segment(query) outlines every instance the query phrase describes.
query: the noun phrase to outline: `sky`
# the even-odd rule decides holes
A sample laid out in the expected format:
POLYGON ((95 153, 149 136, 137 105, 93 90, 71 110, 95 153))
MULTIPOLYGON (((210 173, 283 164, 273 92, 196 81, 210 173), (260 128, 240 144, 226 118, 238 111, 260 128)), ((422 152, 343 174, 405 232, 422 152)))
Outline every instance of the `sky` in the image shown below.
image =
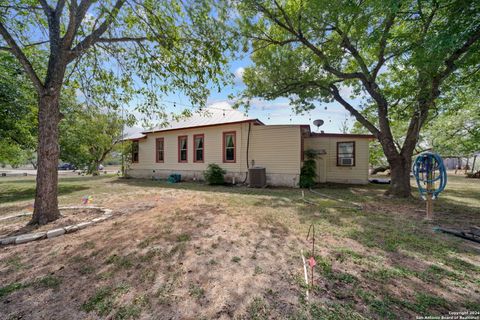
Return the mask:
MULTIPOLYGON (((322 131, 333 133, 338 133, 342 132, 342 123, 346 120, 350 128, 353 126, 354 120, 344 108, 339 104, 335 102, 331 103, 319 103, 316 109, 302 115, 293 112, 288 99, 284 98, 268 101, 259 98, 252 100, 251 106, 247 113, 245 109, 240 109, 241 111, 246 112, 249 117, 256 118, 266 124, 310 124, 312 131, 322 131), (312 122, 317 119, 324 119, 324 124, 319 128, 315 127, 312 122)), ((248 55, 246 57, 229 62, 229 66, 230 70, 234 76, 234 81, 232 85, 226 86, 219 92, 213 89, 207 101, 207 107, 227 109, 231 108, 233 101, 229 100, 229 95, 239 96, 242 90, 246 88, 243 82, 242 77, 245 68, 254 66, 248 55)), ((169 101, 165 104, 170 106, 169 110, 173 108, 173 102, 180 106, 186 107, 191 105, 187 97, 180 93, 167 95, 163 101, 169 101)), ((141 127, 142 122, 139 122, 136 126, 127 130, 129 134, 136 133, 146 129, 141 127)), ((133 107, 129 107, 130 111, 140 120, 143 115, 133 110, 133 107)), ((359 100, 354 99, 351 102, 355 105, 359 100)), ((348 96, 350 92, 344 92, 344 96, 348 96)))
MULTIPOLYGON (((293 112, 288 99, 283 98, 270 101, 259 99, 254 99, 247 114, 250 118, 256 118, 266 124, 310 124, 312 130, 316 131, 317 129, 313 124, 313 120, 320 119, 324 121, 324 125, 318 129, 327 132, 341 132, 345 119, 350 127, 354 124, 354 120, 344 108, 336 102, 332 103, 319 103, 316 109, 302 115, 296 114, 293 112)), ((219 92, 213 89, 207 101, 207 107, 222 108, 231 108, 233 102, 227 98, 231 95, 238 97, 245 88, 242 78, 242 75, 245 68, 254 66, 248 55, 229 62, 229 68, 235 78, 233 84, 225 87, 219 92)), ((173 102, 181 106, 191 106, 189 99, 184 95, 180 93, 166 95, 163 100, 168 101, 167 106, 170 104, 170 111, 179 111, 173 108, 173 102)), ((130 105, 126 106, 127 110, 135 115, 140 120, 134 128, 130 128, 126 131, 133 133, 139 132, 147 128, 142 127, 144 115, 135 110, 138 100, 133 99, 130 105)), ((354 99, 350 101, 354 106, 358 105, 360 99, 354 99)), ((81 100, 86 99, 81 92, 76 96, 81 100)), ((344 97, 348 97, 351 93, 347 91, 342 92, 344 97)), ((87 20, 91 16, 87 15, 87 20)))

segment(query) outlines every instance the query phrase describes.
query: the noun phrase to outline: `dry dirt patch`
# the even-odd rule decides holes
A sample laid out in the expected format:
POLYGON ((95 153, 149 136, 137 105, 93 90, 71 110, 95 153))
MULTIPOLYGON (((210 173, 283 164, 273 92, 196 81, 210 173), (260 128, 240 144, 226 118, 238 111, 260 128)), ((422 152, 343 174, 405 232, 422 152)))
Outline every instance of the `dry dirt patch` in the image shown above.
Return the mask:
POLYGON ((19 235, 34 232, 41 232, 76 224, 82 222, 89 221, 102 215, 103 213, 102 209, 85 208, 81 209, 61 209, 61 217, 55 221, 46 225, 27 225, 31 218, 31 216, 22 216, 6 219, 0 221, 0 238, 19 235))
MULTIPOLYGON (((440 241, 424 231, 431 228, 422 221, 414 206, 399 205, 384 200, 385 205, 366 205, 362 211, 340 208, 330 202, 309 205, 286 193, 256 194, 224 193, 216 189, 201 191, 173 189, 167 185, 163 187, 130 188, 127 193, 96 194, 95 204, 113 209, 117 213, 113 219, 62 237, 0 250, 0 318, 55 319, 129 319, 285 319, 413 318, 420 314, 442 314, 449 310, 466 310, 477 302, 478 258, 449 238, 440 241), (314 296, 310 304, 305 303, 300 249, 309 250, 310 244, 304 239, 311 222, 317 225, 317 264, 314 296)), ((185 185, 193 189, 197 185, 185 185)))
POLYGON ((124 313, 144 318, 175 319, 196 319, 202 316, 209 319, 226 319, 245 315, 256 297, 269 300, 276 307, 268 313, 279 318, 284 314, 293 314, 298 307, 299 288, 294 279, 300 266, 299 247, 301 241, 282 223, 264 221, 247 209, 231 208, 219 201, 213 202, 205 197, 204 193, 178 190, 155 194, 141 193, 106 200, 101 204, 125 213, 103 223, 60 238, 8 248, 0 252, 0 260, 9 262, 0 265, 0 277, 7 283, 37 284, 39 277, 49 276, 59 280, 60 286, 44 289, 33 284, 9 294, 1 303, 0 315, 36 319, 76 319, 113 317, 122 318, 124 313))

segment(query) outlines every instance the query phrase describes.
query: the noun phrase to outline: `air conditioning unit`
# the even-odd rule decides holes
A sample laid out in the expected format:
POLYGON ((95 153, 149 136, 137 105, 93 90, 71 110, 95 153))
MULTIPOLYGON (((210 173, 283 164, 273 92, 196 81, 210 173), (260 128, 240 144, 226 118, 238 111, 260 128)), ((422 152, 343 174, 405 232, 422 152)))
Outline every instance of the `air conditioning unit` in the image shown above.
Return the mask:
POLYGON ((348 166, 352 166, 353 164, 353 158, 341 158, 341 165, 348 166))
POLYGON ((252 167, 254 168, 249 168, 249 187, 260 188, 262 188, 266 186, 266 169, 262 167, 252 167))

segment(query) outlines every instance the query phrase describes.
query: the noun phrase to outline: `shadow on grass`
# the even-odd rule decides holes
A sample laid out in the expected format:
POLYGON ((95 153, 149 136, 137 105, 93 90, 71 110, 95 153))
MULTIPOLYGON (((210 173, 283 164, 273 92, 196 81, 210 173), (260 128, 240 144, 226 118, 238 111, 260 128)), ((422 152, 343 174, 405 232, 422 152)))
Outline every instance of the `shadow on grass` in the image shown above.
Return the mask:
MULTIPOLYGON (((480 267, 474 265, 462 256, 475 256, 479 252, 469 242, 433 232, 431 228, 439 222, 430 223, 423 220, 423 214, 407 214, 401 211, 395 212, 388 212, 342 208, 324 208, 314 205, 304 205, 297 209, 302 224, 314 223, 320 236, 349 239, 353 240, 368 250, 369 254, 365 259, 369 261, 367 270, 359 276, 360 283, 368 283, 368 287, 361 290, 375 293, 376 301, 359 297, 369 306, 369 310, 381 318, 385 316, 384 311, 395 316, 392 318, 402 318, 401 314, 443 314, 449 310, 460 308, 467 308, 470 302, 468 296, 460 299, 454 294, 448 294, 444 287, 444 283, 455 283, 457 287, 468 287, 475 283, 474 280, 480 271, 480 267), (417 295, 412 299, 402 287, 415 291, 417 295), (384 289, 390 286, 399 287, 393 291, 384 289), (382 310, 377 310, 377 302, 382 304, 382 310), (443 291, 442 295, 433 294, 433 292, 443 291)), ((373 197, 374 200, 386 207, 392 207, 399 201, 380 197, 373 197)), ((342 263, 336 261, 335 253, 325 254, 323 258, 336 263, 337 273, 341 270, 342 263)), ((478 220, 474 214, 464 214, 464 222, 471 223, 478 220)), ((342 191, 337 189, 337 195, 341 196, 342 191)), ((412 212, 416 203, 412 203, 412 212)), ((353 266, 359 262, 351 262, 353 266)), ((356 250, 352 254, 359 254, 356 250)), ((454 219, 453 214, 450 219, 454 219)))
MULTIPOLYGON (((10 188, 0 189, 0 203, 19 201, 32 199, 33 200, 35 196, 35 192, 36 188, 34 187, 29 187, 27 188, 10 188)), ((63 195, 87 189, 89 189, 89 187, 85 185, 65 185, 59 184, 58 195, 63 195)))
POLYGON ((124 184, 124 185, 149 188, 161 188, 183 190, 201 191, 219 193, 226 193, 246 195, 266 196, 273 197, 283 197, 293 199, 301 197, 301 189, 276 187, 262 188, 249 188, 245 186, 222 185, 220 186, 209 185, 202 182, 191 182, 169 183, 164 180, 153 180, 129 178, 127 179, 117 179, 112 181, 113 184, 124 184))
MULTIPOLYGON (((91 182, 105 180, 114 177, 118 176, 113 174, 107 174, 109 175, 89 176, 65 176, 59 175, 59 184, 66 182, 66 183, 77 182, 81 183, 82 182, 91 182)), ((12 177, 0 178, 0 185, 15 184, 35 184, 36 180, 36 176, 31 176, 25 177, 22 176, 18 177, 12 177)))

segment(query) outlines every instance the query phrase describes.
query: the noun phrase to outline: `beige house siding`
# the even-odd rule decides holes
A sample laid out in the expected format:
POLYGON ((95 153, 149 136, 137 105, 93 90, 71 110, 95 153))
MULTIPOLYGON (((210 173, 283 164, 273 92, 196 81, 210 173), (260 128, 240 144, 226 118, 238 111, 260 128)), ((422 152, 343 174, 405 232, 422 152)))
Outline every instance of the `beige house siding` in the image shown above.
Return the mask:
MULTIPOLYGON (((243 182, 247 177, 247 164, 266 168, 267 180, 267 185, 297 187, 301 168, 301 126, 295 125, 259 125, 244 122, 232 124, 225 124, 203 127, 148 133, 145 138, 139 140, 139 163, 132 163, 127 173, 132 177, 153 178, 166 178, 173 173, 180 173, 183 179, 204 180, 203 174, 209 163, 216 163, 226 170, 227 181, 236 182, 243 182), (223 163, 223 132, 236 132, 236 163, 223 163), (193 137, 198 134, 204 134, 204 163, 194 163, 194 145, 193 137), (178 136, 188 136, 187 156, 188 162, 179 164, 178 158, 178 136), (164 162, 156 163, 156 138, 164 138, 164 162), (250 125, 250 137, 248 155, 247 160, 247 146, 249 127, 250 125)), ((326 154, 317 161, 317 172, 319 176, 318 182, 330 182, 360 184, 368 184, 368 174, 369 158, 368 149, 369 139, 355 136, 315 136, 304 138, 303 149, 325 150, 326 154), (350 167, 342 166, 337 166, 337 142, 346 142, 355 141, 355 166, 350 167)))
POLYGON ((298 186, 301 164, 301 139, 299 126, 285 125, 271 125, 267 126, 253 126, 250 138, 249 160, 250 166, 254 160, 254 166, 265 167, 267 176, 267 184, 272 185, 278 185, 294 187, 298 186))
POLYGON ((168 169, 173 171, 178 170, 205 170, 209 163, 215 163, 219 164, 228 171, 239 171, 245 159, 241 156, 243 152, 242 137, 244 131, 245 124, 235 124, 233 125, 216 126, 178 130, 152 133, 148 134, 146 139, 139 140, 139 162, 131 164, 131 169, 168 169), (237 144, 236 149, 236 163, 223 163, 222 154, 222 147, 223 132, 235 131, 237 144), (204 134, 204 155, 205 159, 203 163, 195 163, 193 160, 193 136, 197 134, 204 134), (188 136, 187 155, 188 163, 178 163, 178 136, 188 136), (164 155, 165 159, 163 163, 157 163, 155 156, 155 142, 157 138, 164 138, 164 155))
MULTIPOLYGON (((343 183, 360 184, 368 184, 369 148, 369 140, 363 138, 341 137, 317 137, 309 137, 304 139, 304 149, 325 150, 326 154, 321 156, 321 161, 324 161, 325 166, 324 175, 325 173, 324 181, 329 182, 343 183), (355 141, 355 166, 348 167, 346 166, 337 166, 337 142, 347 142, 350 141, 355 141)), ((320 175, 322 175, 321 170, 317 170, 320 175)))
MULTIPOLYGON (((236 182, 245 180, 247 170, 247 140, 249 126, 247 122, 237 124, 223 125, 150 133, 144 139, 139 140, 139 162, 131 164, 128 174, 135 177, 154 178, 165 178, 172 173, 180 173, 186 179, 203 180, 203 172, 211 162, 218 164, 227 171, 227 179, 235 178, 236 182), (236 163, 223 163, 223 132, 236 131, 236 163), (204 163, 197 163, 193 161, 194 152, 193 137, 197 134, 204 134, 204 163), (187 163, 178 163, 178 136, 188 136, 188 142, 187 163), (164 163, 156 163, 155 144, 157 138, 164 138, 164 163)), ((251 124, 249 155, 249 165, 253 159, 256 166, 266 167, 267 177, 267 183, 273 185, 296 186, 300 170, 300 132, 298 126, 265 126, 251 124)))

